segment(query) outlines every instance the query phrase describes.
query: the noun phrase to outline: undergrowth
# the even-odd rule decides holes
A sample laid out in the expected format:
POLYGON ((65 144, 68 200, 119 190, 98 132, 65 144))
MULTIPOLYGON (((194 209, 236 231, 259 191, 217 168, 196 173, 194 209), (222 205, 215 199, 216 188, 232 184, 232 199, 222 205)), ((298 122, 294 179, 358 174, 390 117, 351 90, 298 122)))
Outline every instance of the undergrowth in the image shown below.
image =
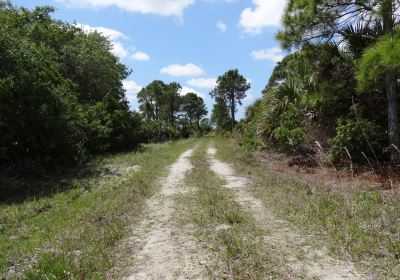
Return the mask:
POLYGON ((310 183, 309 176, 319 176, 312 174, 297 174, 295 181, 284 173, 275 171, 262 162, 256 160, 252 153, 246 152, 229 139, 217 138, 215 142, 218 149, 218 157, 234 164, 236 170, 240 173, 253 176, 254 186, 252 192, 274 211, 276 215, 290 221, 306 233, 316 236, 320 242, 327 246, 331 253, 342 259, 350 258, 364 270, 380 279, 396 279, 400 272, 400 203, 399 199, 387 194, 373 187, 358 184, 351 180, 343 186, 339 186, 328 183, 318 185, 310 183))

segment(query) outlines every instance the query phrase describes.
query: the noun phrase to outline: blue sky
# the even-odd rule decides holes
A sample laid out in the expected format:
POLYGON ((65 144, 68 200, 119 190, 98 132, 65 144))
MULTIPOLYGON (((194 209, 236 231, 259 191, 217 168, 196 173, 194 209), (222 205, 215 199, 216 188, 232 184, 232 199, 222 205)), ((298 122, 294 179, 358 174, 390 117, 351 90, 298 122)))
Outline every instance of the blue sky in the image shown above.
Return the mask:
POLYGON ((110 37, 114 43, 113 52, 134 72, 124 83, 132 109, 137 109, 136 93, 153 80, 159 79, 166 82, 177 81, 183 86, 183 94, 190 91, 196 92, 204 98, 210 112, 214 101, 208 96, 217 77, 232 68, 238 68, 241 73, 250 80, 252 87, 238 112, 239 118, 243 116, 244 108, 260 96, 275 65, 283 57, 283 52, 278 48, 279 44, 273 38, 279 27, 280 18, 287 0, 88 0, 13 0, 12 4, 32 8, 39 5, 50 5, 56 8, 55 18, 79 24, 86 30, 96 30, 110 37))

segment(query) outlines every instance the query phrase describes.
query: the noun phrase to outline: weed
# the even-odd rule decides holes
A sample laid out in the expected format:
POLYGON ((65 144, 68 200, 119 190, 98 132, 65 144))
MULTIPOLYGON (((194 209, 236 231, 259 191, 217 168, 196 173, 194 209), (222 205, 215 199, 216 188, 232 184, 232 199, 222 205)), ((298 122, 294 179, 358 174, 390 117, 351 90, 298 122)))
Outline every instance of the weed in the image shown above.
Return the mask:
MULTIPOLYGON (((397 198, 384 194, 375 188, 361 185, 351 180, 344 186, 338 186, 331 183, 323 185, 312 184, 309 177, 315 174, 298 174, 295 179, 268 167, 253 156, 249 156, 230 140, 216 137, 215 142, 218 149, 217 156, 233 164, 238 172, 244 174, 252 174, 254 181, 253 193, 274 211, 275 215, 291 222, 307 234, 315 236, 319 243, 327 244, 329 251, 341 258, 351 258, 359 267, 384 279, 396 279, 399 265, 398 259, 400 254, 400 220, 397 215, 400 211, 400 202, 397 198)), ((313 180, 317 182, 322 180, 313 180)))
POLYGON ((214 274, 218 274, 215 278, 232 279, 263 279, 267 278, 280 279, 285 278, 282 266, 270 253, 263 239, 264 233, 256 227, 254 218, 244 211, 234 199, 234 191, 222 187, 227 183, 218 177, 210 170, 206 157, 206 147, 210 141, 203 141, 201 147, 197 150, 192 159, 195 167, 191 173, 186 177, 186 185, 196 188, 196 193, 187 198, 187 203, 191 205, 192 209, 186 219, 189 223, 194 223, 196 227, 196 235, 202 243, 207 245, 213 252, 216 256, 216 260, 214 264, 214 274))

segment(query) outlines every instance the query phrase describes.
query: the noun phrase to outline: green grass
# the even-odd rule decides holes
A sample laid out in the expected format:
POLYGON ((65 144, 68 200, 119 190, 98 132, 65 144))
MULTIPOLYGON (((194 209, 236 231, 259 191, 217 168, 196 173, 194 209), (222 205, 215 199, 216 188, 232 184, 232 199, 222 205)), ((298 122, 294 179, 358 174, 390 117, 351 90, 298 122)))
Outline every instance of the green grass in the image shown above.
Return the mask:
POLYGON ((193 145, 193 140, 170 143, 149 145, 141 152, 135 152, 106 157, 100 157, 89 164, 93 170, 102 170, 104 166, 127 167, 139 164, 142 170, 119 177, 105 174, 102 172, 91 172, 83 177, 81 173, 64 175, 60 178, 54 177, 48 178, 43 182, 38 181, 31 184, 63 186, 62 191, 40 196, 36 199, 32 199, 13 204, 9 203, 0 205, 0 277, 11 277, 5 273, 11 270, 18 273, 10 275, 14 278, 43 279, 95 279, 104 278, 107 270, 113 265, 118 243, 125 237, 130 227, 139 217, 144 205, 144 199, 155 193, 159 187, 158 178, 166 172, 166 167, 174 162, 181 153, 193 145))
POLYGON ((339 258, 352 260, 363 270, 382 279, 396 279, 400 272, 400 200, 394 197, 384 194, 376 188, 349 183, 343 187, 328 184, 320 185, 311 185, 306 176, 318 176, 311 174, 299 175, 298 179, 294 180, 285 175, 272 170, 236 145, 232 140, 217 138, 215 142, 218 149, 217 157, 234 164, 236 171, 242 174, 250 175, 253 179, 254 185, 252 189, 254 196, 262 199, 267 206, 272 206, 273 210, 277 216, 289 221, 307 234, 315 235, 319 243, 325 245, 333 255, 339 258))
POLYGON ((186 185, 196 188, 195 194, 186 195, 185 202, 191 209, 182 220, 187 223, 193 223, 196 229, 195 234, 199 241, 210 249, 215 260, 211 269, 215 279, 283 279, 285 270, 279 262, 267 251, 268 245, 263 241, 264 232, 256 226, 254 218, 242 209, 235 199, 234 191, 224 188, 225 182, 219 178, 209 169, 209 165, 206 159, 206 151, 209 141, 203 141, 192 157, 194 168, 186 179, 186 185))

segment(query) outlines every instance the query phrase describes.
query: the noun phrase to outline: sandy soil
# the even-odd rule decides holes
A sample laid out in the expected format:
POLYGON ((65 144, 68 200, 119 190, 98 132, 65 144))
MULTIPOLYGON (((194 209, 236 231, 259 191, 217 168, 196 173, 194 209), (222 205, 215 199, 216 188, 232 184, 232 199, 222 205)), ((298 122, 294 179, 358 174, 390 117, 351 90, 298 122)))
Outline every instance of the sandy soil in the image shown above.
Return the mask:
POLYGON ((193 167, 189 158, 194 150, 188 150, 170 167, 169 174, 162 182, 162 186, 161 191, 147 202, 147 216, 134 231, 130 241, 139 245, 140 249, 132 258, 134 259, 130 275, 124 279, 199 279, 207 279, 206 268, 204 267, 206 256, 201 255, 201 248, 198 248, 196 242, 190 233, 178 226, 176 219, 176 210, 179 206, 179 201, 173 198, 178 195, 188 191, 183 185, 184 177, 193 167))
POLYGON ((255 218, 259 227, 266 231, 265 239, 274 249, 278 255, 282 256, 291 268, 300 275, 305 275, 306 277, 330 280, 349 279, 347 280, 364 279, 368 278, 358 273, 352 264, 337 260, 329 256, 324 249, 314 249, 309 246, 308 238, 295 231, 284 221, 277 219, 263 204, 259 199, 255 198, 247 188, 250 182, 246 177, 235 176, 233 168, 230 165, 215 158, 216 149, 210 148, 208 152, 210 167, 217 175, 226 180, 227 184, 223 187, 234 189, 236 193, 236 200, 243 208, 248 210, 255 218))

